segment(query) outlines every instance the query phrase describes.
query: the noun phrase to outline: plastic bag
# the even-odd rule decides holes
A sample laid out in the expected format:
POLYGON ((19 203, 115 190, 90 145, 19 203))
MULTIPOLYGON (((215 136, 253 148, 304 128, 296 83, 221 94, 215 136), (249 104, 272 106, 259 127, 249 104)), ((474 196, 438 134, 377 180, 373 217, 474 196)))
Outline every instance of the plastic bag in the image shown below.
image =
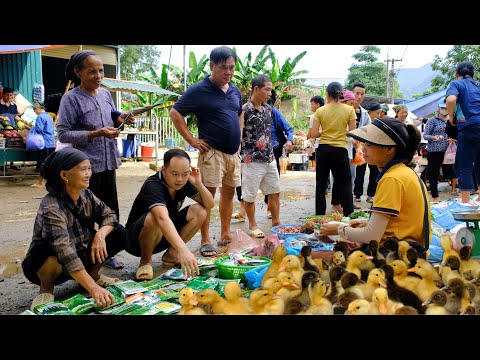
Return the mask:
POLYGON ((253 255, 258 256, 262 256, 270 258, 272 258, 274 249, 281 244, 277 234, 269 234, 262 243, 253 249, 253 255))
POLYGON ((42 135, 35 132, 34 128, 32 128, 28 133, 26 137, 26 150, 29 151, 41 150, 46 147, 45 146, 45 142, 42 135))
POLYGON ((455 158, 456 154, 457 146, 455 142, 451 142, 453 143, 450 143, 444 155, 443 164, 454 164, 455 162, 455 158))
POLYGON ((355 156, 353 160, 351 160, 351 164, 356 166, 363 165, 365 162, 363 155, 363 151, 361 146, 357 146, 355 153, 355 156))
POLYGON ((236 235, 229 245, 228 248, 228 253, 234 253, 247 254, 251 252, 255 248, 259 245, 259 244, 243 231, 239 229, 236 229, 236 235))

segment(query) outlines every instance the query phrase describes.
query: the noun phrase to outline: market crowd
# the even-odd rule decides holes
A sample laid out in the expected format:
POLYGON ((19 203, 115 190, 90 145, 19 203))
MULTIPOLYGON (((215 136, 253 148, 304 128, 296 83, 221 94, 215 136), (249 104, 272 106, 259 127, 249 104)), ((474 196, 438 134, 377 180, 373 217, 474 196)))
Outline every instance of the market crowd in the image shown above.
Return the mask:
MULTIPOLYGON (((125 226, 120 225, 115 173, 121 162, 116 140, 122 124, 130 124, 136 121, 132 113, 117 111, 109 92, 99 87, 104 75, 103 62, 94 51, 84 50, 73 54, 66 68, 66 79, 75 86, 61 98, 57 129, 62 147, 42 153, 38 186, 46 185, 48 193, 41 202, 35 222, 33 238, 22 266, 26 277, 41 288, 31 307, 54 300, 54 286, 72 278, 84 287, 100 306, 108 306, 114 298, 105 288, 120 280, 101 275, 101 267, 123 249, 139 259, 135 280, 148 280, 153 278, 152 255, 163 252, 163 264, 179 265, 187 276, 199 274, 196 257, 186 244, 199 230, 201 235, 200 255, 208 257, 217 256, 217 249, 211 241, 210 218, 215 196, 218 188, 221 229, 218 246, 227 246, 232 240, 230 225, 232 218, 248 221, 248 234, 255 238, 264 238, 266 233, 257 225, 255 200, 259 189, 264 194, 272 227, 281 224, 280 193, 281 159, 293 150, 294 131, 275 106, 274 82, 265 74, 258 74, 252 79, 249 99, 243 103, 240 91, 232 81, 237 60, 237 54, 230 47, 220 46, 210 52, 210 74, 187 89, 170 110, 170 117, 175 127, 187 142, 199 151, 197 166, 193 166, 187 153, 179 148, 165 152, 162 169, 146 179, 134 202, 125 226), (199 136, 194 136, 186 125, 185 116, 196 114, 199 136), (240 202, 240 211, 233 213, 235 192, 240 202), (193 199, 195 204, 183 207, 186 196, 193 199)), ((440 170, 460 188, 462 204, 473 204, 470 197, 480 172, 480 106, 479 82, 475 81, 473 64, 467 61, 457 65, 456 80, 449 85, 445 98, 440 101, 437 114, 427 121, 407 119, 409 113, 406 105, 393 106, 394 116, 388 116, 390 107, 374 102, 362 107, 367 88, 359 81, 348 90, 336 81, 327 85, 325 99, 318 95, 312 97, 308 137, 313 143, 312 159, 315 166, 315 215, 326 215, 326 192, 331 191, 331 208, 348 216, 358 209, 364 192, 364 180, 369 170, 366 200, 371 206, 369 220, 325 224, 320 231, 323 236, 338 235, 360 245, 375 240, 382 246, 387 238, 408 239, 423 258, 431 241, 430 202, 439 200, 437 184, 440 170), (428 142, 428 178, 432 201, 428 195, 428 188, 413 169, 422 138, 428 142), (457 144, 454 165, 443 162, 450 144, 457 144), (458 129, 457 139, 447 134, 447 124, 458 129)), ((8 111, 8 121, 15 121, 17 115, 8 97, 0 101, 0 119, 8 111)), ((45 110, 41 103, 35 109, 45 110)))

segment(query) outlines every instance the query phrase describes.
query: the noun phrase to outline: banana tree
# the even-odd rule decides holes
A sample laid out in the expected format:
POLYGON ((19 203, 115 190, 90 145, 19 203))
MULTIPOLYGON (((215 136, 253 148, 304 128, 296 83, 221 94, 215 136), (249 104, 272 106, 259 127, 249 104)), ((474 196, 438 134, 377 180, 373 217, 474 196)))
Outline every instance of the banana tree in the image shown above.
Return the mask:
MULTIPOLYGON (((258 54, 252 62, 252 55, 250 51, 244 59, 237 58, 236 67, 233 81, 237 86, 240 90, 242 95, 242 102, 246 102, 251 91, 251 82, 256 75, 262 72, 265 73, 266 65, 267 60, 271 58, 271 54, 265 55, 270 46, 265 45, 258 54)), ((235 48, 232 49, 236 52, 235 48)))
POLYGON ((305 70, 297 71, 295 73, 294 69, 298 64, 299 61, 308 53, 304 51, 297 55, 292 61, 290 57, 287 58, 282 66, 280 66, 278 60, 275 56, 274 52, 269 48, 268 49, 272 63, 272 68, 267 73, 273 82, 273 86, 277 94, 277 101, 275 106, 279 107, 282 99, 292 87, 303 84, 306 80, 305 78, 298 78, 298 76, 309 72, 305 70))

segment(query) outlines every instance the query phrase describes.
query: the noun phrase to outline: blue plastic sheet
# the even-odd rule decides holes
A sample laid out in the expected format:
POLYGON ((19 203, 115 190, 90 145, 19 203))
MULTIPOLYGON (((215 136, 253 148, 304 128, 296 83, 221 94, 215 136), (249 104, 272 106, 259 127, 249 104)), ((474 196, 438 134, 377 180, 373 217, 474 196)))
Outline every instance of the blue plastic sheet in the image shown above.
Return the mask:
POLYGON ((472 210, 472 207, 459 204, 457 201, 447 201, 448 206, 444 208, 437 206, 431 205, 431 211, 436 223, 446 230, 450 230, 456 226, 460 224, 464 223, 464 221, 458 221, 453 218, 452 213, 453 212, 463 211, 467 211, 472 210))
POLYGON ((429 247, 430 253, 428 260, 430 262, 441 262, 443 255, 444 252, 440 244, 440 239, 437 235, 432 235, 432 241, 429 247))

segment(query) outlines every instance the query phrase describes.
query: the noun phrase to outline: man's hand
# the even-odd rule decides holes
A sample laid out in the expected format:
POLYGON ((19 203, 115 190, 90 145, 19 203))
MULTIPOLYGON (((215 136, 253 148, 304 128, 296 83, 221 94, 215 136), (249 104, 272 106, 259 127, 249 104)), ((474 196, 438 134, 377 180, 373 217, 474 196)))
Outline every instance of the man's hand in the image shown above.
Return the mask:
POLYGON ((191 165, 191 169, 189 179, 188 181, 194 186, 197 187, 202 184, 201 176, 199 168, 192 166, 191 165))
POLYGON ((178 251, 178 260, 181 265, 181 268, 184 275, 188 277, 192 277, 197 275, 199 274, 198 263, 196 258, 188 248, 184 247, 184 248, 178 251))
POLYGON ((289 139, 286 143, 286 152, 290 153, 294 150, 292 142, 289 139))
POLYGON ((194 138, 188 143, 197 149, 199 150, 199 152, 203 154, 205 152, 209 151, 211 147, 210 146, 205 140, 196 138, 194 138))

